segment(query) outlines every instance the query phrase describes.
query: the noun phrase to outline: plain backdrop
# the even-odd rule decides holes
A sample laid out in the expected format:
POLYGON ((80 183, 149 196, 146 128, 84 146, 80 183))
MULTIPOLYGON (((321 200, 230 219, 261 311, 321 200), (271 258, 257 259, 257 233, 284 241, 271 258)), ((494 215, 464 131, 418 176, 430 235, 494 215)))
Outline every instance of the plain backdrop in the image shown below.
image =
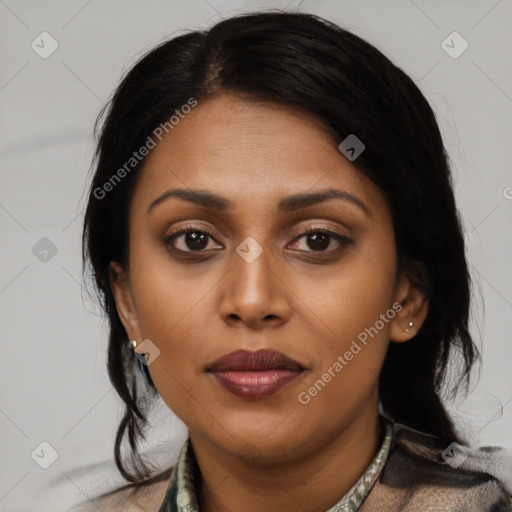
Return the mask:
MULTIPOLYGON (((475 446, 494 444, 512 449, 512 273, 509 266, 512 259, 512 58, 512 2, 498 0, 464 1, 418 0, 294 1, 179 0, 175 1, 111 0, 26 1, 0 0, 0 177, 0 225, 1 229, 0 300, 1 330, 0 385, 0 511, 61 511, 90 496, 125 483, 113 465, 114 438, 121 411, 120 402, 107 379, 106 366, 107 329, 97 307, 81 289, 81 229, 87 177, 93 150, 92 128, 96 117, 126 69, 149 48, 188 29, 203 29, 229 15, 252 10, 279 8, 319 14, 370 41, 413 78, 434 108, 452 164, 457 200, 464 226, 476 296, 473 312, 472 331, 483 352, 482 371, 468 398, 460 398, 447 405, 475 446)), ((148 448, 162 468, 172 463, 187 432, 182 423, 162 404, 156 409, 148 448)))

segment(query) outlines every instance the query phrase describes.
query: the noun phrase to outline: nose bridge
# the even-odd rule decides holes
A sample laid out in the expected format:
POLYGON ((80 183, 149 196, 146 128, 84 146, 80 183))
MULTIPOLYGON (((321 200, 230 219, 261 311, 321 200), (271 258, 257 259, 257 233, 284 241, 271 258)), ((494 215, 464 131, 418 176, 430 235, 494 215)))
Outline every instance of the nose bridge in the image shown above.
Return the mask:
POLYGON ((235 316, 249 324, 261 321, 268 317, 286 319, 289 314, 289 306, 283 287, 279 285, 279 280, 270 240, 259 236, 260 242, 254 236, 248 236, 238 245, 232 255, 233 267, 230 273, 222 302, 221 313, 226 318, 235 316))
POLYGON ((274 275, 272 271, 271 252, 269 241, 259 237, 260 243, 254 236, 248 236, 237 246, 233 258, 235 258, 234 270, 235 276, 234 283, 233 283, 241 299, 249 303, 264 300, 269 300, 274 279, 274 275))

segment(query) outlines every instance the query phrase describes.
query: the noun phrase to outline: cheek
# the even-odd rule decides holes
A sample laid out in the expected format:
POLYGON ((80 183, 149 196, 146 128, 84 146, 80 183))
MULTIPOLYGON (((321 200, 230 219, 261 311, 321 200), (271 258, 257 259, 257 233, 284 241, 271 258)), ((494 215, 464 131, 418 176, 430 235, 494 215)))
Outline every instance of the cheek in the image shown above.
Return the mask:
POLYGON ((196 380, 195 373, 197 369, 194 364, 200 349, 194 343, 201 337, 198 333, 195 320, 199 314, 201 295, 198 289, 191 287, 187 280, 163 258, 141 254, 133 257, 132 286, 139 322, 140 336, 151 340, 160 351, 158 356, 148 368, 152 379, 163 401, 180 417, 186 417, 187 408, 190 408, 190 393, 197 394, 191 390, 196 380))
MULTIPOLYGON (((321 294, 321 302, 316 305, 326 323, 331 327, 331 331, 348 343, 366 329, 374 325, 377 320, 391 308, 396 274, 396 257, 394 245, 386 240, 386 236, 383 232, 380 236, 368 237, 359 246, 336 270, 326 281, 321 294)), ((383 325, 379 322, 378 327, 386 336, 389 329, 389 322, 383 325)))
POLYGON ((191 365, 183 365, 183 361, 189 361, 193 357, 194 341, 197 336, 194 330, 201 298, 206 293, 204 289, 191 286, 189 280, 185 278, 181 267, 172 262, 164 248, 155 247, 154 243, 136 243, 135 236, 130 255, 130 275, 140 334, 143 339, 149 339, 160 351, 158 359, 148 368, 158 388, 157 381, 165 380, 165 387, 174 387, 173 381, 169 376, 169 372, 179 372, 191 365))
POLYGON ((175 263, 163 245, 156 240, 151 238, 149 233, 134 231, 132 238, 133 243, 130 248, 130 276, 134 299, 139 319, 139 326, 143 336, 164 340, 167 334, 172 332, 175 328, 192 310, 197 301, 195 288, 191 286, 186 276, 193 269, 183 270, 186 266, 175 263))
POLYGON ((392 304, 396 271, 396 257, 392 231, 381 230, 380 236, 367 237, 365 242, 329 279, 321 294, 322 300, 315 305, 323 321, 330 328, 325 330, 329 334, 317 340, 315 349, 318 356, 318 364, 304 390, 319 394, 315 399, 317 407, 329 408, 332 401, 341 400, 349 407, 355 407, 374 390, 388 348, 390 323, 395 314, 392 304))

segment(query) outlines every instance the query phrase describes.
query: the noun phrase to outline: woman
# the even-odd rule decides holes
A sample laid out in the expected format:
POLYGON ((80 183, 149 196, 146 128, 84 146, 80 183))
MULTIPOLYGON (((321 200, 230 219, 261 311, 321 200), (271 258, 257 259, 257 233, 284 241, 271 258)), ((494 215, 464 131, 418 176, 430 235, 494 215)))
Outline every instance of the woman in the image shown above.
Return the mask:
POLYGON ((499 452, 474 450, 460 437, 440 398, 451 353, 460 354, 461 380, 467 380, 478 353, 468 330, 470 282, 447 157, 433 112, 413 81, 376 49, 353 34, 313 15, 274 12, 245 15, 224 20, 205 32, 193 32, 175 38, 150 51, 127 74, 113 96, 102 126, 84 226, 84 262, 89 261, 110 326, 108 369, 112 383, 127 407, 114 447, 117 466, 130 485, 93 501, 102 509, 172 511, 383 511, 512 510, 512 498, 493 472, 499 452), (137 440, 144 435, 147 404, 159 396, 187 426, 189 434, 175 466, 156 476, 137 452, 137 440), (121 442, 126 432, 132 449, 132 468, 121 458, 121 442))

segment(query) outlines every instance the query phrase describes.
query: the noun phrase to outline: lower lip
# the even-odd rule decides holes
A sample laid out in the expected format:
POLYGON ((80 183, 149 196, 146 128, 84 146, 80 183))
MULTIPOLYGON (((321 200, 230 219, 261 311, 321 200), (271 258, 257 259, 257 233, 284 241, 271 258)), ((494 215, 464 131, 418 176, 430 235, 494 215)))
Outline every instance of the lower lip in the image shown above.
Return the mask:
POLYGON ((252 371, 232 371, 214 372, 212 373, 218 382, 226 389, 233 394, 240 397, 257 399, 271 396, 291 383, 301 376, 303 372, 285 369, 270 369, 272 370, 252 371))

